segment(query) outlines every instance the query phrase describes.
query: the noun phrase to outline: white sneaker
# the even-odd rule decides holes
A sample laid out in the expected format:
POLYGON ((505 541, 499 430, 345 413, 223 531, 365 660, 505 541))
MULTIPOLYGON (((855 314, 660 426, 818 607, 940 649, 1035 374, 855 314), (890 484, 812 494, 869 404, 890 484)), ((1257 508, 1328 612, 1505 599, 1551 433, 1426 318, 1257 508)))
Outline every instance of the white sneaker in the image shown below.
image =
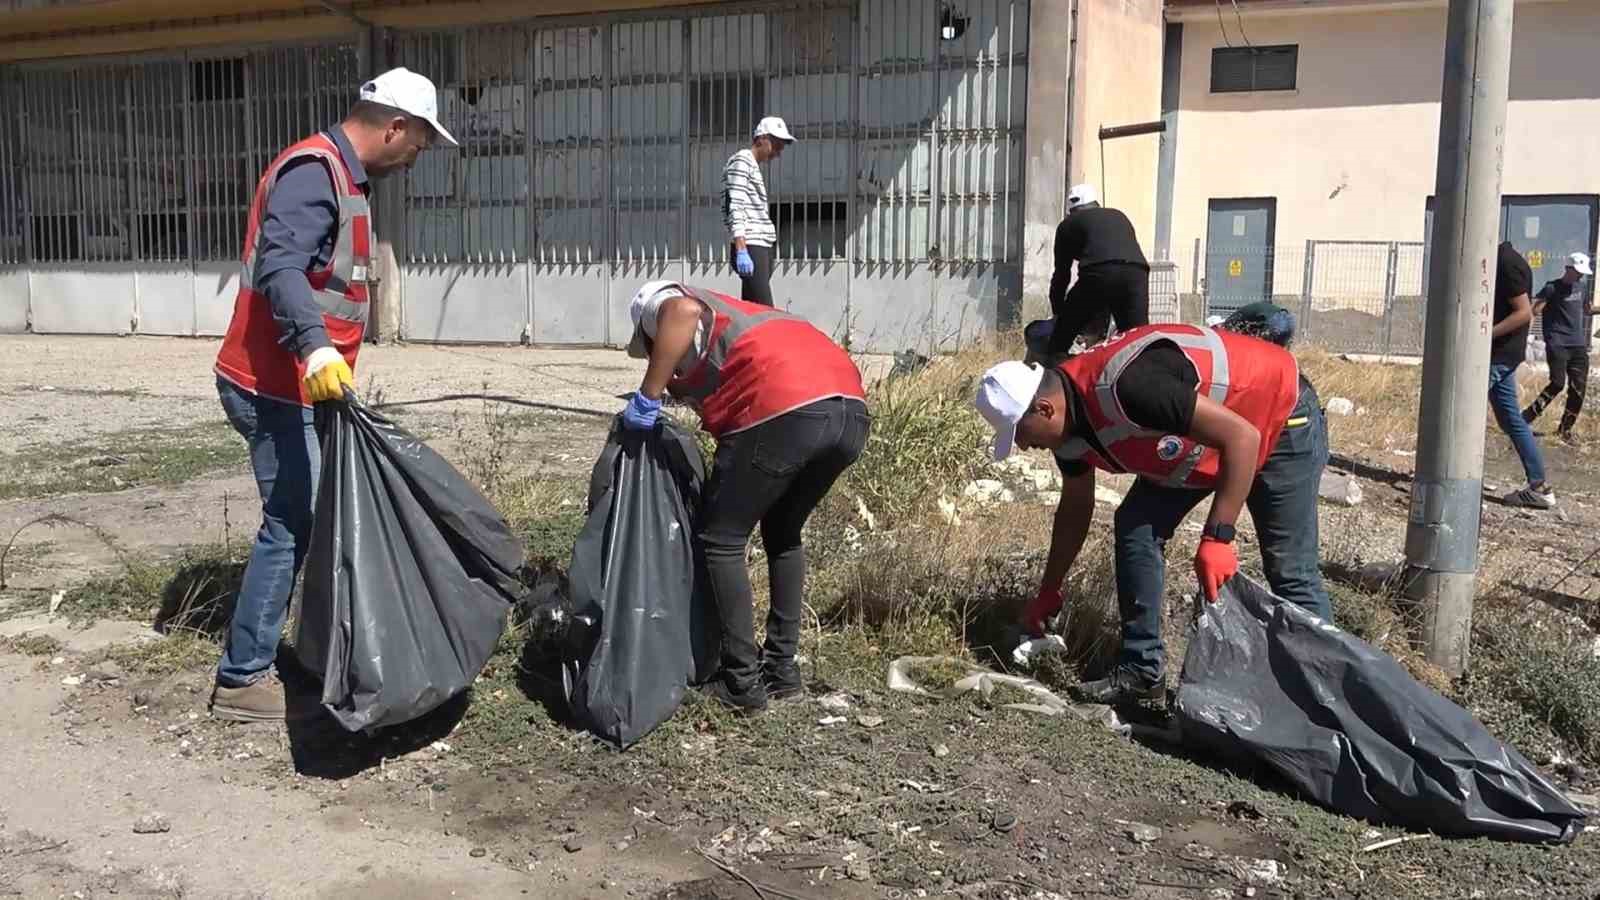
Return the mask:
POLYGON ((1553 490, 1547 485, 1543 486, 1543 490, 1539 490, 1530 485, 1524 488, 1506 495, 1501 499, 1505 505, 1515 507, 1525 507, 1535 509, 1548 510, 1555 508, 1555 496, 1553 490))

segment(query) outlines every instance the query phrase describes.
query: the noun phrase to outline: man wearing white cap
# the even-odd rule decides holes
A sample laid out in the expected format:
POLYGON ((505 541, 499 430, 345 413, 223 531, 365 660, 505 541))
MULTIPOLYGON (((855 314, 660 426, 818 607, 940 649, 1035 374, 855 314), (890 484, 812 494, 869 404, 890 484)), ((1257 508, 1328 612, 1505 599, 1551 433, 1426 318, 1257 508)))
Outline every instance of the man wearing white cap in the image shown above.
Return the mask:
POLYGON ((245 570, 211 702, 215 716, 245 721, 282 719, 285 705, 282 686, 271 671, 290 593, 307 548, 320 466, 320 449, 313 423, 313 403, 341 399, 350 387, 368 313, 373 246, 367 180, 405 170, 435 139, 456 143, 438 121, 436 90, 430 79, 398 67, 364 83, 346 119, 285 149, 259 178, 246 225, 243 264, 233 315, 215 364, 219 395, 228 420, 247 441, 263 507, 263 521, 245 570))
POLYGON ((1104 678, 1078 686, 1073 694, 1086 701, 1108 703, 1158 696, 1163 688, 1164 650, 1161 625, 1165 544, 1185 516, 1208 495, 1213 498, 1193 565, 1207 599, 1215 602, 1222 584, 1236 572, 1235 523, 1245 506, 1250 510, 1267 578, 1275 593, 1327 620, 1332 615, 1318 565, 1317 489, 1329 454, 1325 424, 1316 394, 1287 350, 1257 338, 1190 325, 1142 326, 1049 369, 1008 361, 991 368, 980 384, 975 406, 996 432, 994 457, 1004 459, 1014 447, 1052 449, 1064 479, 1040 592, 1020 616, 1023 630, 1036 636, 1062 605, 1061 586, 1085 539, 1095 506, 1094 469, 1139 475, 1114 516, 1115 572, 1122 625, 1122 643, 1118 663, 1104 678))
POLYGON ((1583 277, 1593 275, 1592 261, 1587 254, 1576 252, 1569 255, 1562 277, 1548 281, 1534 298, 1533 313, 1541 314, 1550 378, 1549 384, 1523 413, 1523 419, 1531 425, 1564 389, 1567 393, 1564 412, 1557 430, 1557 437, 1569 441, 1573 438, 1571 432, 1582 409, 1586 391, 1592 333, 1592 319, 1597 311, 1591 304, 1583 277))
POLYGON ((870 425, 860 373, 847 353, 802 317, 679 283, 659 281, 645 284, 635 293, 629 309, 635 326, 628 353, 650 361, 640 386, 621 416, 626 429, 645 431, 655 428, 664 391, 694 407, 717 446, 713 470, 704 492, 699 528, 712 593, 722 624, 721 671, 701 690, 742 715, 762 712, 770 699, 792 699, 804 691, 795 657, 798 645, 806 563, 801 537, 806 519, 865 447, 870 425), (748 542, 759 523, 769 571, 770 599, 764 645, 758 650, 754 640, 753 597, 746 561, 748 542))
POLYGON ((1120 332, 1149 323, 1149 266, 1140 247, 1133 225, 1122 211, 1102 206, 1093 185, 1079 184, 1068 190, 1067 216, 1057 228, 1054 246, 1055 263, 1048 296, 1054 321, 1048 351, 1054 354, 1067 353, 1080 333, 1092 344, 1106 336, 1110 319, 1120 332), (1076 263, 1077 279, 1067 290, 1076 263))
POLYGON ((730 260, 741 281, 741 300, 774 306, 770 283, 773 249, 776 243, 776 229, 769 215, 766 186, 759 164, 778 158, 795 139, 782 118, 767 117, 760 120, 753 132, 751 147, 739 150, 728 159, 724 172, 723 208, 726 226, 730 235, 730 260))

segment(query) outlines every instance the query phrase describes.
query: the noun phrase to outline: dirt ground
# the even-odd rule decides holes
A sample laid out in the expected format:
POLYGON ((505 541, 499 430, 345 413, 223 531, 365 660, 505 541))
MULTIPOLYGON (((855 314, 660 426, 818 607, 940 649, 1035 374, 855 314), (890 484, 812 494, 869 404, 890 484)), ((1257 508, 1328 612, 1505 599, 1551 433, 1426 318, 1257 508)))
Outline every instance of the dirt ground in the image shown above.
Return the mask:
MULTIPOLYGON (((158 640, 145 621, 98 621, 89 629, 40 612, 6 616, 5 604, 52 593, 119 566, 126 553, 171 556, 199 544, 247 541, 258 509, 240 445, 223 424, 208 372, 216 344, 200 340, 0 338, 0 541, 30 521, 56 513, 92 526, 44 522, 19 537, 0 588, 0 637, 44 633, 61 643, 42 652, 1 648, 0 897, 487 897, 807 900, 944 896, 983 898, 1461 897, 1599 897, 1600 835, 1557 848, 1423 838, 1371 851, 1362 848, 1405 833, 1344 818, 1299 801, 1260 773, 1193 758, 1154 743, 1132 742, 1070 717, 1046 719, 980 697, 931 701, 884 690, 886 662, 918 648, 877 643, 859 633, 812 635, 805 644, 813 698, 743 722, 695 701, 634 749, 618 755, 552 721, 547 684, 512 657, 496 656, 469 700, 372 739, 335 732, 313 719, 276 726, 229 726, 206 715, 210 673, 199 664, 170 675, 142 676, 103 658, 105 649, 158 640)), ((583 482, 608 422, 642 369, 620 352, 379 346, 366 351, 358 378, 365 396, 449 455, 464 453, 485 426, 483 394, 517 399, 520 468, 583 482)), ((1529 594, 1593 624, 1600 573, 1589 559, 1600 523, 1593 455, 1545 441, 1563 500, 1559 516, 1484 506, 1486 568, 1525 581, 1529 594)), ((1361 507, 1323 509, 1324 557, 1384 563, 1400 557, 1412 459, 1405 436, 1390 448, 1366 446, 1343 454, 1367 494, 1361 507)), ((1504 490, 1519 477, 1508 443, 1490 439, 1490 477, 1504 490)), ((1573 790, 1594 793, 1593 773, 1531 752, 1573 790)), ((1036 552, 1044 534, 1010 534, 1005 539, 1036 552)))

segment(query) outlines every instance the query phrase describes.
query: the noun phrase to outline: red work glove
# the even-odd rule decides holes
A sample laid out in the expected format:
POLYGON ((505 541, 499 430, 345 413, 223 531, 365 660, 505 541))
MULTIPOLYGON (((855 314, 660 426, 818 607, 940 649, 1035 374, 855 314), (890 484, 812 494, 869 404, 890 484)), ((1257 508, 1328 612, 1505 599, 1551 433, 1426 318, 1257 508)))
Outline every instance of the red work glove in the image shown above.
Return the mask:
POLYGON ((1206 599, 1210 602, 1216 602, 1221 586, 1238 571, 1238 562, 1236 553, 1231 543, 1220 541, 1210 537, 1206 537, 1201 540, 1194 559, 1194 567, 1206 599))
POLYGON ((1031 637, 1043 637, 1045 620, 1057 613, 1063 605, 1063 599, 1060 589, 1042 587, 1037 597, 1026 606, 1019 619, 1019 624, 1031 637))

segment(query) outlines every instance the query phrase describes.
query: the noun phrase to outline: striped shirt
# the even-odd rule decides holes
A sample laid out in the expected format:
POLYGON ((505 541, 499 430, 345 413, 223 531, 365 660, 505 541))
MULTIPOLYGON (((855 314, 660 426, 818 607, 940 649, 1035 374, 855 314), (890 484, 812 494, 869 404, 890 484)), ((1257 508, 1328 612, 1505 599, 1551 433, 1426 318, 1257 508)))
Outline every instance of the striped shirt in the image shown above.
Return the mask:
POLYGON ((723 208, 725 224, 732 238, 744 238, 748 245, 772 248, 776 241, 776 230, 769 216, 766 189, 762 174, 750 148, 743 148, 729 158, 724 170, 723 208))

